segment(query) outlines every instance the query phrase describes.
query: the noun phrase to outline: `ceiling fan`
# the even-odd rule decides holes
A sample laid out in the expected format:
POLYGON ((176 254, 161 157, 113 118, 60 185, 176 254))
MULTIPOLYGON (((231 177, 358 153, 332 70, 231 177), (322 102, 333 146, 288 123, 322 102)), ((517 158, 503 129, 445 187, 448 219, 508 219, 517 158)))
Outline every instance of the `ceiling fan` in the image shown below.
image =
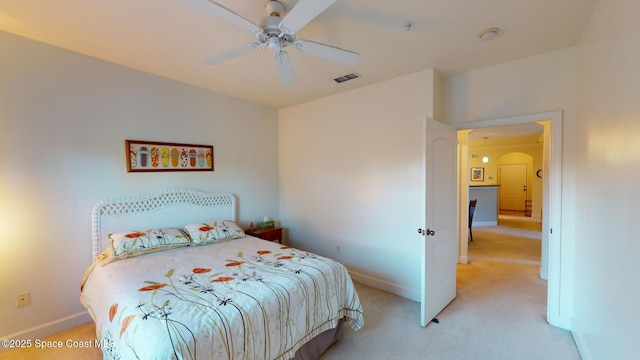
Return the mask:
POLYGON ((288 84, 295 81, 295 74, 288 55, 284 49, 291 45, 298 51, 349 65, 355 64, 359 57, 358 53, 324 44, 302 39, 296 40, 295 33, 333 4, 336 0, 300 0, 283 18, 284 6, 278 1, 267 1, 265 7, 267 15, 256 24, 212 0, 182 0, 191 5, 214 15, 234 25, 253 33, 257 36, 258 42, 253 42, 246 45, 205 59, 205 63, 209 65, 217 65, 235 58, 258 50, 267 45, 274 53, 274 59, 283 83, 288 84))

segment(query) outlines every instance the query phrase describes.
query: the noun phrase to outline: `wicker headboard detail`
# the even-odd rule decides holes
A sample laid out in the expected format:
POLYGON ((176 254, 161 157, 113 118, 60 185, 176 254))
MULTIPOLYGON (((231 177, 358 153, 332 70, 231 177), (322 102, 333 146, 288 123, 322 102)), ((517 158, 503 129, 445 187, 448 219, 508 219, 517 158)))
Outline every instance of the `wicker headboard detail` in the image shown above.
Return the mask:
POLYGON ((237 221, 237 200, 235 195, 231 193, 210 193, 187 189, 178 188, 160 191, 156 193, 134 197, 109 199, 98 202, 94 207, 92 213, 92 260, 109 245, 109 234, 126 231, 141 230, 164 227, 182 227, 191 223, 216 219, 237 221))

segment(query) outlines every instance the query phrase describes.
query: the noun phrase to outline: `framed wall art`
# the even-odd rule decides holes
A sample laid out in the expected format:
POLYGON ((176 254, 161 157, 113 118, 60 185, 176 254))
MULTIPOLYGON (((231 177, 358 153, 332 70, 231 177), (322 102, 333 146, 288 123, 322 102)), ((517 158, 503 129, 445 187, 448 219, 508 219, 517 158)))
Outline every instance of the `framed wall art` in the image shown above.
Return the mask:
POLYGON ((182 171, 214 171, 214 150, 212 145, 203 145, 160 142, 133 140, 125 140, 126 162, 128 172, 182 171))
POLYGON ((471 170, 471 176, 470 180, 473 181, 484 181, 484 168, 482 167, 472 167, 471 170))

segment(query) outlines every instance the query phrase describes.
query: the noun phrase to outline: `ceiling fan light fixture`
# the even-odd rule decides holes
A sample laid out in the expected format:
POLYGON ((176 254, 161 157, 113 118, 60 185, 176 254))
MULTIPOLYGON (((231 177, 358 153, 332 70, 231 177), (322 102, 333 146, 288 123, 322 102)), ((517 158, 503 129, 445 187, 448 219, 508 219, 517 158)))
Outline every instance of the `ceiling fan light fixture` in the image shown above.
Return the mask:
POLYGON ((268 47, 272 50, 277 53, 281 51, 282 50, 282 46, 281 39, 277 37, 273 36, 275 37, 271 37, 267 40, 268 44, 268 47))
POLYGON ((484 30, 479 34, 479 38, 484 41, 490 41, 496 38, 500 32, 500 28, 496 27, 492 27, 484 30))

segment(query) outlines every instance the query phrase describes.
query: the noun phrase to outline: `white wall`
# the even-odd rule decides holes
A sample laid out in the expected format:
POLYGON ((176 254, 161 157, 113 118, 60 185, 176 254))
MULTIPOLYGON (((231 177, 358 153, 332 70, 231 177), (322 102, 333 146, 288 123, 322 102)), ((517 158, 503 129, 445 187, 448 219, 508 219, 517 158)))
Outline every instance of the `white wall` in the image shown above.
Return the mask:
POLYGON ((577 49, 573 47, 495 66, 454 75, 444 81, 445 119, 448 124, 460 124, 478 121, 561 110, 563 114, 562 161, 562 235, 560 281, 562 290, 559 307, 559 314, 569 319, 573 312, 573 290, 574 278, 573 267, 575 244, 576 153, 577 49))
POLYGON ((637 259, 640 249, 637 221, 640 214, 638 188, 640 173, 640 73, 638 69, 640 54, 637 25, 640 14, 640 3, 636 0, 600 0, 579 43, 579 111, 580 125, 578 133, 579 151, 578 203, 575 210, 578 215, 576 258, 576 285, 574 331, 584 359, 638 359, 638 335, 640 331, 640 264, 637 259))
POLYGON ((423 223, 422 116, 439 113, 441 100, 446 121, 452 124, 556 110, 563 110, 562 310, 574 316, 573 331, 584 359, 631 358, 640 319, 637 303, 640 293, 640 267, 634 257, 640 250, 633 226, 638 214, 636 181, 640 174, 639 130, 640 52, 635 34, 640 3, 634 0, 600 0, 579 46, 450 77, 443 82, 443 98, 432 90, 440 85, 435 72, 426 71, 281 110, 278 116, 274 111, 58 49, 0 32, 0 183, 0 319, 0 337, 52 322, 84 312, 78 302, 78 283, 90 256, 90 209, 95 202, 109 196, 134 194, 174 186, 187 186, 209 190, 233 191, 240 195, 240 217, 244 222, 277 214, 279 195, 281 216, 292 244, 342 260, 361 279, 411 298, 418 298, 420 273, 420 242, 415 230, 423 223), (126 138, 215 144, 215 173, 127 174, 124 170, 124 144, 126 138), (15 310, 15 293, 32 291, 32 306, 15 310), (280 180, 277 173, 279 136, 280 180))
POLYGON ((438 75, 432 70, 428 70, 284 109, 279 111, 280 171, 280 208, 283 225, 288 228, 290 242, 294 245, 341 261, 349 268, 354 279, 415 300, 419 299, 420 287, 422 237, 417 234, 417 228, 424 226, 424 183, 422 137, 424 116, 433 116, 434 82, 438 75))
POLYGON ((84 271, 91 261, 91 209, 96 202, 104 198, 142 194, 170 187, 186 187, 211 191, 230 191, 239 195, 239 219, 242 224, 278 214, 278 166, 277 111, 119 66, 5 33, 0 31, 0 225, 0 338, 25 332, 31 340, 88 320, 79 301, 79 284, 84 271), (174 173, 126 173, 124 139, 210 144, 215 145, 215 172, 174 173), (30 290, 32 305, 16 310, 15 295, 30 290))

